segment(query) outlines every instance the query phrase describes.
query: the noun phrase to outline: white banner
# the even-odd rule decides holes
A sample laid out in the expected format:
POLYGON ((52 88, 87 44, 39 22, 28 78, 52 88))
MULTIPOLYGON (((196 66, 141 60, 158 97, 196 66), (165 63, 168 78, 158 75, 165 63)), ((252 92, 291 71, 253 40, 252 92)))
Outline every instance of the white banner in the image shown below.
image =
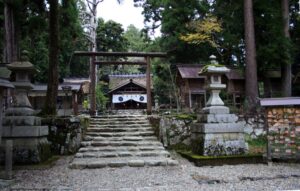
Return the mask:
POLYGON ((133 100, 140 103, 147 103, 147 95, 145 94, 115 94, 117 95, 113 95, 112 102, 115 103, 122 103, 126 102, 130 100, 133 100))

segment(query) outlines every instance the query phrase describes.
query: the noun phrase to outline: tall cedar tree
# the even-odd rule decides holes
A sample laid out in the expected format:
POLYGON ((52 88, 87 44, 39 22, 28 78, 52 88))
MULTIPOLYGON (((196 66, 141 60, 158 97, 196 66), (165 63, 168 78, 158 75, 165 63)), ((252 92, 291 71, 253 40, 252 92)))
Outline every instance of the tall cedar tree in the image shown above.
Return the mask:
MULTIPOLYGON (((288 60, 290 59, 287 59, 287 61, 283 60, 281 66, 282 85, 282 89, 281 87, 282 92, 282 96, 288 97, 291 96, 292 88, 291 84, 292 74, 291 72, 292 68, 291 64, 288 60)), ((281 1, 282 5, 282 10, 283 26, 284 36, 288 39, 290 39, 289 28, 289 0, 283 0, 281 1)))
POLYGON ((253 4, 252 0, 244 0, 244 19, 245 37, 245 41, 246 59, 245 57, 246 66, 245 70, 246 80, 245 84, 246 88, 246 101, 247 105, 246 106, 248 111, 252 113, 255 112, 258 94, 257 73, 256 53, 255 40, 254 24, 253 9, 253 4))
POLYGON ((18 48, 17 44, 16 31, 14 11, 14 8, 12 2, 9 2, 5 1, 4 4, 4 30, 5 28, 4 35, 4 42, 5 40, 4 47, 4 51, 3 62, 9 63, 15 61, 17 61, 17 52, 18 48))
POLYGON ((51 115, 55 115, 56 113, 56 104, 58 89, 58 66, 59 62, 58 57, 59 51, 58 40, 59 42, 58 36, 59 38, 58 21, 58 0, 49 0, 50 7, 49 28, 49 58, 48 85, 46 99, 44 107, 42 113, 44 114, 51 115))

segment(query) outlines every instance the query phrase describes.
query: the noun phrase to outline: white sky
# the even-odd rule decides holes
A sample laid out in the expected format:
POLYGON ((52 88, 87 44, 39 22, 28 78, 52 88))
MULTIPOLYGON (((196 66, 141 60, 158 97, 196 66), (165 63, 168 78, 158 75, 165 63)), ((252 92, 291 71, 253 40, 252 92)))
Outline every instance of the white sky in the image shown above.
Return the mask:
POLYGON ((129 25, 132 24, 136 27, 140 29, 142 29, 144 26, 143 22, 144 18, 142 14, 142 10, 144 10, 140 7, 134 7, 134 5, 133 0, 123 0, 120 5, 117 0, 104 0, 104 1, 98 4, 97 11, 97 15, 98 17, 102 17, 105 21, 112 20, 122 24, 125 31, 129 25))

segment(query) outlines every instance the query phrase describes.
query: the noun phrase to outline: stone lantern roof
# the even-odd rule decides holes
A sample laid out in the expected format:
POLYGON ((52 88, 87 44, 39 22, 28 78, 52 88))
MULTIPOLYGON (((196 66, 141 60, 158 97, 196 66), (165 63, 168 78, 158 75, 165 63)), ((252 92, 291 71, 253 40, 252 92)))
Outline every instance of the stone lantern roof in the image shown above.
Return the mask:
POLYGON ((12 71, 28 71, 29 73, 33 73, 37 72, 37 71, 34 66, 33 64, 28 61, 15 61, 17 62, 12 62, 12 63, 7 65, 7 68, 12 71))
POLYGON ((13 90, 14 86, 15 85, 11 84, 8 80, 5 79, 1 79, 0 77, 0 88, 12 88, 13 90))
POLYGON ((34 65, 30 62, 29 61, 28 55, 28 51, 24 50, 25 51, 22 51, 21 61, 16 61, 11 63, 7 65, 7 68, 13 72, 18 71, 26 72, 31 73, 39 72, 35 69, 34 65))

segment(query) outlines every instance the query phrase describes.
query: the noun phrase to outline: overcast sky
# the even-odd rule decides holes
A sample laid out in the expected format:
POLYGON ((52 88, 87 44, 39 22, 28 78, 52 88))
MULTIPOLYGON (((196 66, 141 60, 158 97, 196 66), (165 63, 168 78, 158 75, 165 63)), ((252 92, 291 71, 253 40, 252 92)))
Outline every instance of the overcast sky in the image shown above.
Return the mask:
POLYGON ((140 29, 144 28, 142 10, 144 10, 140 7, 134 7, 133 2, 133 0, 123 0, 119 5, 117 1, 118 0, 104 0, 104 1, 98 4, 97 11, 97 15, 98 17, 102 17, 105 21, 112 20, 122 24, 125 31, 127 27, 131 24, 140 29))

